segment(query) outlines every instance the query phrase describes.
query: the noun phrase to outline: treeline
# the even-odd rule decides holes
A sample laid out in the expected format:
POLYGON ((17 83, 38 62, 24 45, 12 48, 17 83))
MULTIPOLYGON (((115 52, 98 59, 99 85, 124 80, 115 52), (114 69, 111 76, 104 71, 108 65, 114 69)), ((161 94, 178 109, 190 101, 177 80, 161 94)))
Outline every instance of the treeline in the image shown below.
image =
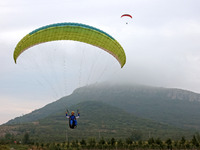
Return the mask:
POLYGON ((7 134, 3 137, 5 138, 0 139, 0 150, 2 149, 6 150, 7 149, 13 148, 18 149, 20 146, 20 149, 28 149, 26 148, 45 150, 56 150, 85 149, 199 149, 200 147, 200 135, 199 133, 195 133, 190 140, 189 140, 184 137, 183 137, 179 140, 173 140, 169 138, 165 140, 161 140, 160 138, 154 138, 152 137, 145 141, 141 140, 136 141, 131 137, 129 137, 125 139, 117 139, 113 138, 109 139, 105 139, 103 136, 101 139, 97 140, 95 138, 91 138, 79 140, 72 140, 68 139, 67 142, 57 143, 50 143, 34 142, 30 137, 28 133, 25 133, 22 139, 17 141, 14 136, 15 135, 7 134))

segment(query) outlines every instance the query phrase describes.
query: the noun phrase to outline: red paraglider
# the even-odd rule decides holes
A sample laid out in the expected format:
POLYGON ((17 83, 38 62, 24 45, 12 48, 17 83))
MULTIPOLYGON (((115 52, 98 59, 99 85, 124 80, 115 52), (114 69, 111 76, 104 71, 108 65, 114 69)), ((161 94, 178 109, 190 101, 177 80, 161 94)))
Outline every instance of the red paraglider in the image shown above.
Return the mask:
POLYGON ((129 19, 132 19, 132 16, 129 14, 123 14, 121 17, 121 18, 126 17, 124 18, 129 18, 124 20, 127 20, 126 23, 127 25, 130 20, 129 19))
POLYGON ((121 18, 126 16, 131 18, 133 17, 129 14, 123 14, 121 17, 121 18))

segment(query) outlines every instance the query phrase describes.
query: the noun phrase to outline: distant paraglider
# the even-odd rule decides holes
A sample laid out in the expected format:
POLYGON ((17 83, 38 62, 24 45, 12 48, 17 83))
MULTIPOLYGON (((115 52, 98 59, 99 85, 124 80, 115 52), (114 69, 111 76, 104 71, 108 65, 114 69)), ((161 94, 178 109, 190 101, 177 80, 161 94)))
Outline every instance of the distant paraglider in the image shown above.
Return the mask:
POLYGON ((126 16, 131 18, 133 17, 129 14, 123 14, 121 17, 121 18, 126 16))
MULTIPOLYGON (((120 16, 122 17, 120 18, 127 17, 129 18, 132 19, 132 15, 128 14, 124 14, 120 16)), ((126 21, 126 24, 128 24, 128 21, 126 21)))

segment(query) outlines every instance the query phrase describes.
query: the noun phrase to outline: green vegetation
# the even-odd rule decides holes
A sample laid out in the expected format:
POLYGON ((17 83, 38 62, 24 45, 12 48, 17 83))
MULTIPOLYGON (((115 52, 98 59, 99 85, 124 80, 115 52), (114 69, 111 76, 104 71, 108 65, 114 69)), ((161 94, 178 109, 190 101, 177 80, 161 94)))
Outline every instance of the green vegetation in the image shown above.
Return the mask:
POLYGON ((175 89, 171 89, 150 87, 143 86, 125 85, 115 85, 115 86, 104 84, 100 84, 81 88, 74 91, 74 93, 68 96, 64 97, 59 100, 47 105, 40 109, 36 110, 29 114, 17 118, 13 120, 11 120, 6 124, 16 124, 28 122, 32 122, 40 120, 59 112, 60 110, 64 110, 68 107, 78 104, 85 101, 94 101, 103 102, 107 104, 115 107, 119 109, 132 114, 138 117, 145 118, 157 122, 161 122, 167 124, 171 126, 175 126, 179 128, 187 129, 200 130, 200 101, 199 103, 200 95, 198 94, 187 91, 175 89))
POLYGON ((31 136, 33 141, 38 142, 62 142, 69 138, 69 139, 76 140, 86 139, 92 137, 98 139, 102 137, 110 138, 115 137, 115 139, 130 137, 135 140, 146 140, 150 137, 158 138, 160 136, 162 140, 166 140, 169 136, 174 139, 178 139, 183 136, 187 137, 191 137, 194 131, 189 130, 185 130, 162 123, 158 123, 154 121, 146 119, 139 118, 118 108, 111 106, 101 102, 93 101, 86 101, 70 107, 70 110, 75 110, 78 108, 81 112, 81 116, 78 120, 78 126, 75 130, 70 129, 68 125, 68 121, 65 117, 65 109, 58 111, 58 112, 43 119, 41 119, 36 122, 22 123, 21 124, 5 125, 0 127, 3 129, 3 127, 5 132, 7 128, 8 133, 13 133, 17 139, 21 139, 28 142, 29 138, 28 135, 25 139, 21 136, 27 133, 31 136))
MULTIPOLYGON (((156 88, 140 86, 109 86, 99 85, 94 88, 94 86, 90 86, 78 89, 70 96, 65 97, 31 113, 14 119, 5 124, 0 126, 0 136, 3 142, 9 139, 11 141, 16 140, 19 144, 30 145, 38 146, 49 147, 61 146, 63 142, 67 141, 71 144, 64 143, 64 148, 67 144, 69 149, 74 149, 70 145, 75 145, 81 150, 81 145, 87 147, 89 145, 95 148, 100 143, 108 148, 112 145, 118 146, 121 145, 127 148, 126 146, 134 147, 141 146, 145 148, 145 144, 148 144, 148 149, 151 142, 151 148, 157 148, 160 144, 164 148, 168 148, 180 146, 180 141, 186 147, 191 148, 191 145, 198 147, 199 145, 199 134, 194 134, 200 132, 200 102, 196 100, 200 99, 199 94, 173 89, 156 88), (68 121, 65 117, 66 106, 70 110, 80 110, 81 116, 78 120, 78 127, 74 130, 70 129, 68 125, 68 121)), ((6 141, 4 145, 6 147, 6 141)))
MULTIPOLYGON (((47 143, 30 141, 29 143, 23 143, 18 142, 14 143, 14 141, 6 138, 0 140, 0 150, 5 150, 16 149, 25 150, 29 149, 36 150, 40 149, 41 150, 66 150, 93 149, 122 149, 120 150, 127 149, 179 149, 199 149, 200 147, 200 138, 199 133, 197 133, 193 135, 192 139, 188 140, 184 136, 177 140, 173 140, 169 138, 165 140, 161 140, 160 138, 155 138, 151 137, 148 139, 144 141, 145 140, 136 140, 131 137, 128 137, 124 139, 106 138, 102 137, 98 140, 95 138, 88 138, 87 140, 83 139, 79 140, 70 140, 60 143, 62 142, 55 142, 47 143)), ((25 140, 27 136, 27 132, 24 136, 25 140)))

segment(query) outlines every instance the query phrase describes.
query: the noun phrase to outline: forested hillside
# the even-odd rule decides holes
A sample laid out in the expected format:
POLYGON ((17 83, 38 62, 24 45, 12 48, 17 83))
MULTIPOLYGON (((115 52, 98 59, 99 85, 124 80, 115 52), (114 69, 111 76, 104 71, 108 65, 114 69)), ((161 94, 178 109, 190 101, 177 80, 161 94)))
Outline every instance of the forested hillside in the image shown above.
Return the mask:
POLYGON ((69 108, 71 110, 75 110, 79 107, 81 115, 78 121, 78 127, 75 129, 70 129, 68 125, 68 121, 65 117, 65 111, 61 110, 43 119, 38 120, 33 122, 26 123, 1 126, 1 133, 3 133, 2 130, 7 131, 12 134, 14 134, 16 138, 20 139, 25 133, 29 133, 30 137, 33 141, 48 142, 60 142, 68 140, 83 139, 87 139, 92 137, 98 139, 103 138, 101 137, 108 138, 123 139, 131 137, 132 139, 139 140, 146 140, 151 137, 159 138, 164 140, 169 137, 175 139, 180 139, 182 136, 191 137, 194 132, 192 131, 180 129, 166 124, 160 123, 146 119, 142 119, 124 111, 123 110, 109 105, 101 102, 93 101, 82 102, 69 108))
POLYGON ((200 101, 199 103, 200 98, 199 94, 188 91, 177 89, 169 89, 165 88, 153 87, 138 85, 118 85, 106 84, 104 83, 80 88, 76 90, 70 95, 62 98, 40 109, 36 110, 29 114, 13 119, 15 120, 11 120, 6 124, 12 124, 37 121, 38 119, 42 119, 52 115, 62 110, 64 112, 66 108, 77 104, 81 102, 88 101, 94 101, 103 102, 107 104, 123 110, 124 111, 132 114, 138 117, 153 120, 157 122, 161 122, 169 125, 179 127, 177 128, 200 130, 200 101))

